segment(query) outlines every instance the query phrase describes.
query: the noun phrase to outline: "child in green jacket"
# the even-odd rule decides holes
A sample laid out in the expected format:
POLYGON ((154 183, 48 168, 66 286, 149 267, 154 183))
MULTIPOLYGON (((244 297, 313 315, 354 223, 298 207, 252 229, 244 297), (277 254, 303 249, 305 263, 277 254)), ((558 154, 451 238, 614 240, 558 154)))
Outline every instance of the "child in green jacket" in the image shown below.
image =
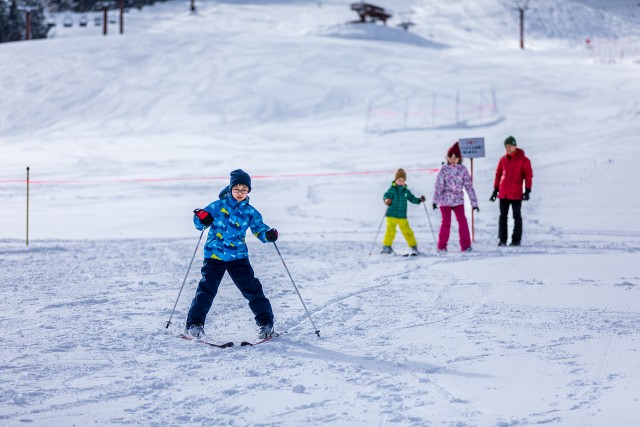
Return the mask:
POLYGON ((415 197, 407 187, 406 182, 406 172, 402 169, 398 169, 395 176, 395 179, 383 197, 384 202, 388 207, 386 217, 387 227, 383 242, 382 254, 392 254, 394 252, 391 246, 394 240, 396 233, 396 228, 399 227, 411 250, 410 255, 418 255, 417 241, 407 219, 407 201, 417 204, 426 200, 425 195, 419 198, 415 197))

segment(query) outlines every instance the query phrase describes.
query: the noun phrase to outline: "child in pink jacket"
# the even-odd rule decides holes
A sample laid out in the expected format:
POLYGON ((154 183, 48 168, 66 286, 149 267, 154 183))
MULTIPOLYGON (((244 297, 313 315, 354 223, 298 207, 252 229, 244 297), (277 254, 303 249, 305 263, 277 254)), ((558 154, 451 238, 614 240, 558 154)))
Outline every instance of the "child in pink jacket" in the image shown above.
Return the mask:
POLYGON ((467 191, 473 208, 479 212, 478 203, 469 173, 466 167, 462 165, 462 159, 458 141, 447 151, 447 164, 442 167, 436 179, 435 190, 433 200, 433 209, 440 207, 442 222, 439 234, 438 245, 438 251, 447 251, 447 245, 450 233, 452 211, 457 219, 458 223, 461 251, 471 251, 471 240, 467 221, 464 209, 464 198, 463 187, 467 191))

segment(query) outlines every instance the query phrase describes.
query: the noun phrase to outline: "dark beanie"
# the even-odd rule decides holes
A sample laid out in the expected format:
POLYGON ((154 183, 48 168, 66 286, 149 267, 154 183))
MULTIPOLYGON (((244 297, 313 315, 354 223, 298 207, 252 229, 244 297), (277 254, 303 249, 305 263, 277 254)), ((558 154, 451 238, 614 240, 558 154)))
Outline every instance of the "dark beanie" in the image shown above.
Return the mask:
POLYGON ((404 169, 401 168, 399 169, 398 169, 395 175, 395 180, 402 178, 406 180, 406 171, 405 173, 404 169))
POLYGON ((459 145, 460 144, 456 141, 449 149, 447 153, 447 157, 451 157, 454 153, 456 157, 460 159, 462 157, 459 145))
POLYGON ((517 145, 516 139, 512 136, 509 136, 505 139, 504 144, 505 146, 508 145, 518 146, 517 145))
POLYGON ((241 169, 237 169, 230 173, 230 183, 229 187, 231 190, 234 186, 239 185, 246 185, 251 192, 251 180, 250 176, 246 172, 241 169))

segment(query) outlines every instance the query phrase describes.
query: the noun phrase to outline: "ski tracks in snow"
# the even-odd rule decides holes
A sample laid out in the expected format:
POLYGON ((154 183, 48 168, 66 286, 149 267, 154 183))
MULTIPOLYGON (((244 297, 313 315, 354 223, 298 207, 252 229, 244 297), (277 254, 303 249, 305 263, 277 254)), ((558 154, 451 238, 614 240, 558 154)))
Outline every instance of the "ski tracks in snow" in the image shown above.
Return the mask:
MULTIPOLYGON (((35 242, 27 251, 16 241, 4 241, 0 261, 3 270, 0 324, 3 328, 0 375, 5 386, 0 394, 0 418, 10 424, 45 421, 60 425, 70 418, 77 422, 117 425, 125 423, 179 425, 386 425, 522 425, 561 421, 589 424, 600 411, 616 420, 614 409, 633 404, 634 364, 631 357, 640 327, 640 316, 634 306, 640 287, 640 279, 625 267, 635 250, 618 247, 612 255, 588 255, 568 244, 545 253, 532 246, 509 251, 490 250, 478 244, 474 253, 413 257, 367 256, 370 243, 302 239, 278 244, 322 337, 317 339, 279 258, 271 246, 251 242, 252 264, 274 306, 277 327, 290 333, 256 348, 211 349, 171 337, 164 328, 193 248, 193 239, 128 240, 35 242), (578 275, 544 274, 558 265, 570 271, 578 256, 612 265, 619 274, 615 279, 597 276, 597 268, 578 275)), ((255 327, 245 301, 226 276, 206 323, 210 338, 240 342, 255 335, 255 327)), ((197 259, 190 273, 169 332, 180 331, 200 273, 197 259)))

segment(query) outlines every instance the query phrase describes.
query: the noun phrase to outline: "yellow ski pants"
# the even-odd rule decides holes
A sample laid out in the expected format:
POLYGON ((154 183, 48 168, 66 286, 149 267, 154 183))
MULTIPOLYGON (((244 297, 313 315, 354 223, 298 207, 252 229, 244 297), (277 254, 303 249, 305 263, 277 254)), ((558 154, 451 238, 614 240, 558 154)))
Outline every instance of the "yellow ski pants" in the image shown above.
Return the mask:
POLYGON ((404 219, 389 217, 386 218, 387 225, 386 232, 383 241, 383 246, 391 246, 395 238, 397 225, 401 231, 401 232, 406 240, 409 247, 413 247, 417 246, 417 242, 407 219, 404 219))

